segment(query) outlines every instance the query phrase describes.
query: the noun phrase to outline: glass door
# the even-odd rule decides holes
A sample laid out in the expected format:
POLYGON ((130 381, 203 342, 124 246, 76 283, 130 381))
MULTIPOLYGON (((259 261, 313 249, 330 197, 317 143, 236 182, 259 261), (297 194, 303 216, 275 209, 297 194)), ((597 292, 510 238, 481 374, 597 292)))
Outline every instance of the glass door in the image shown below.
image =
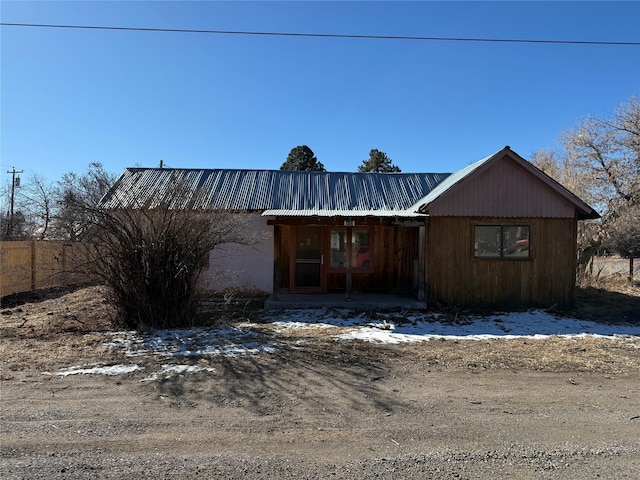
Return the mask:
POLYGON ((320 226, 297 226, 296 233, 294 279, 294 289, 298 290, 315 291, 322 291, 322 266, 323 262, 322 247, 322 231, 320 226))

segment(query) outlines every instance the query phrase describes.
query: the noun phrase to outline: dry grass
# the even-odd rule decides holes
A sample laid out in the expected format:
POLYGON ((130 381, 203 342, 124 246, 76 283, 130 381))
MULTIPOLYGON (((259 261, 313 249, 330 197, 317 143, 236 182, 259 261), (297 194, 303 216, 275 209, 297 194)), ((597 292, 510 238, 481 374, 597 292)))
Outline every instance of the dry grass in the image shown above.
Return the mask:
POLYGON ((518 370, 554 372, 595 372, 613 375, 624 375, 640 373, 640 349, 637 341, 633 343, 623 338, 614 340, 595 337, 573 338, 550 337, 545 339, 528 339, 524 338, 504 340, 474 341, 435 340, 422 345, 414 345, 403 348, 425 364, 425 368, 436 370, 451 369, 478 372, 489 370, 518 370))
POLYGON ((336 356, 338 351, 348 351, 357 350, 359 356, 370 362, 384 361, 407 362, 420 362, 426 371, 470 371, 476 373, 492 370, 559 372, 594 372, 611 375, 627 375, 640 373, 640 341, 628 337, 608 338, 590 336, 584 337, 565 337, 553 336, 539 339, 527 338, 480 340, 458 339, 434 339, 427 341, 394 345, 370 343, 364 341, 346 342, 335 342, 335 336, 352 327, 324 327, 311 325, 303 329, 279 330, 265 324, 262 328, 263 334, 275 336, 281 342, 288 342, 293 346, 304 345, 304 350, 322 349, 336 356))
MULTIPOLYGON (((625 277, 629 275, 629 258, 622 258, 618 256, 607 256, 609 257, 596 256, 593 260, 593 275, 597 277, 602 277, 611 276, 616 274, 625 276, 625 277)), ((638 261, 634 261, 634 275, 637 277, 640 273, 640 264, 638 261)))
MULTIPOLYGON (((305 340, 305 352, 321 350, 327 358, 337 358, 345 352, 351 352, 364 362, 388 361, 401 362, 421 362, 426 370, 462 370, 476 372, 499 369, 538 371, 596 372, 612 375, 640 374, 640 349, 637 341, 623 338, 613 340, 594 337, 578 338, 551 337, 539 340, 522 339, 478 341, 460 340, 439 340, 394 346, 369 344, 361 342, 334 342, 332 336, 338 333, 338 328, 314 328, 278 331, 272 326, 264 325, 262 329, 265 335, 294 351, 301 340, 305 340)), ((17 372, 39 376, 41 372, 76 365, 115 363, 125 361, 123 354, 101 348, 106 339, 103 332, 115 330, 114 310, 106 303, 104 287, 94 286, 71 291, 56 289, 5 298, 0 313, 0 349, 1 379, 9 379, 17 372)), ((640 288, 638 284, 630 285, 622 279, 608 277, 597 284, 578 289, 578 304, 574 315, 609 322, 627 322, 637 318, 640 302, 640 288)), ((237 324, 256 312, 253 306, 242 305, 238 314, 231 313, 227 303, 223 312, 205 310, 203 314, 206 325, 223 318, 225 324, 237 324)))
POLYGON ((116 311, 107 304, 105 287, 95 286, 76 289, 51 289, 6 297, 3 302, 1 330, 4 336, 19 337, 38 336, 71 332, 90 332, 110 330, 114 325, 116 311))
POLYGON ((576 306, 572 313, 581 318, 610 323, 633 323, 640 324, 640 280, 631 282, 623 275, 618 273, 611 275, 594 277, 576 289, 576 306))
POLYGON ((112 330, 114 325, 114 310, 106 303, 104 287, 93 287, 74 290, 56 288, 5 297, 0 315, 0 358, 2 365, 1 379, 11 378, 11 371, 33 370, 39 372, 73 364, 112 361, 115 355, 99 347, 104 340, 100 332, 112 330))

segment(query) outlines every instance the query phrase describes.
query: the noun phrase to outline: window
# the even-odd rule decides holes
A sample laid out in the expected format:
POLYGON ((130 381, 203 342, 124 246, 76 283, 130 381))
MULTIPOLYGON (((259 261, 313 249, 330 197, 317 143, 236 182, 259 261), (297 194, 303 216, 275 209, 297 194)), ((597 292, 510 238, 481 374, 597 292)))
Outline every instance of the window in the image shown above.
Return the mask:
POLYGON ((370 234, 369 230, 361 229, 353 229, 352 234, 352 241, 351 262, 352 268, 369 268, 371 264, 370 257, 370 234))
POLYGON ((489 226, 475 226, 475 235, 474 254, 475 258, 502 258, 527 259, 530 257, 529 250, 530 230, 529 226, 519 225, 493 225, 489 226))
POLYGON ((347 234, 346 229, 335 229, 331 231, 330 244, 331 248, 330 259, 330 268, 346 268, 347 254, 347 234))
POLYGON ((370 248, 370 232, 368 229, 356 228, 342 228, 338 229, 332 229, 330 233, 330 268, 347 268, 349 240, 351 253, 350 263, 352 268, 365 269, 371 267, 370 248))

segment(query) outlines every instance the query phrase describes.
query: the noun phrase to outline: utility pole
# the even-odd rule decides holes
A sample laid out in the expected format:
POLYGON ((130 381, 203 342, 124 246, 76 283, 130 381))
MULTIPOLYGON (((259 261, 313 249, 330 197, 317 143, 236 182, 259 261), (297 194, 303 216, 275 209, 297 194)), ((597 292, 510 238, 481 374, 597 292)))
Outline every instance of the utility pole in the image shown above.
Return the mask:
POLYGON ((9 240, 13 238, 14 220, 14 206, 15 192, 15 188, 20 186, 20 178, 15 175, 23 172, 23 170, 17 170, 12 166, 12 170, 6 172, 12 174, 12 181, 10 203, 10 213, 8 226, 7 233, 7 237, 9 240))

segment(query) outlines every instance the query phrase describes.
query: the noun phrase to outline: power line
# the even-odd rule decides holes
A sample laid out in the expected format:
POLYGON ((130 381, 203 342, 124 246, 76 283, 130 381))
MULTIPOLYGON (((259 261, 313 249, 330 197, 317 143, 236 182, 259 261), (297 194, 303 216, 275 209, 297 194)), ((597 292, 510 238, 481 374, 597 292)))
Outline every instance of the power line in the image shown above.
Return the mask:
POLYGON ((509 43, 548 44, 626 46, 640 46, 640 42, 604 41, 534 39, 513 39, 458 37, 433 37, 390 35, 369 35, 347 34, 275 32, 247 31, 239 31, 195 29, 155 28, 81 25, 43 24, 19 23, 7 23, 1 22, 0 26, 44 28, 78 29, 97 30, 124 31, 179 33, 187 33, 229 35, 264 36, 326 38, 351 39, 401 40, 410 41, 437 41, 460 42, 509 43))

